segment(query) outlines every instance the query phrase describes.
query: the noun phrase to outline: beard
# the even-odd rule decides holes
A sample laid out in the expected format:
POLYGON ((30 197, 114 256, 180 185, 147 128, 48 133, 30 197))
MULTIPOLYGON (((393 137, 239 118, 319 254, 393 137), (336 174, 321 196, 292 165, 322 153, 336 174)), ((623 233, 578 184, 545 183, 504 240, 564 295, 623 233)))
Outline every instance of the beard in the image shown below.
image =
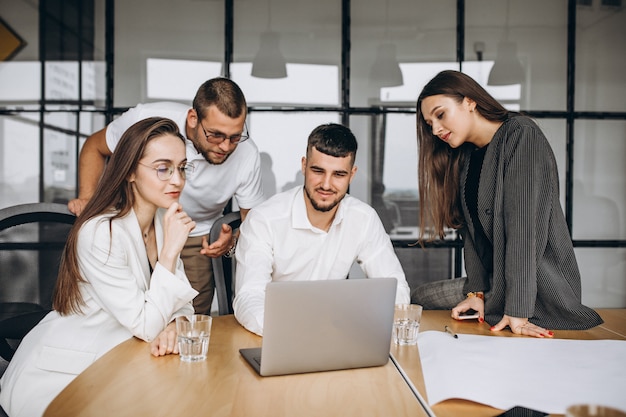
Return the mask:
POLYGON ((196 151, 201 154, 208 163, 214 165, 220 165, 224 163, 230 156, 234 151, 234 150, 227 154, 226 154, 224 158, 220 160, 216 160, 212 155, 209 149, 207 149, 201 146, 197 138, 192 138, 187 137, 193 144, 196 151))
POLYGON ((339 196, 325 205, 320 204, 312 198, 311 194, 305 185, 304 187, 304 191, 313 208, 317 211, 322 212, 327 212, 333 210, 340 202, 344 198, 345 194, 339 196))
POLYGON ((224 163, 229 158, 232 153, 226 154, 226 155, 223 159, 219 160, 217 160, 211 156, 211 153, 203 150, 201 153, 206 161, 210 164, 215 165, 220 165, 224 163))

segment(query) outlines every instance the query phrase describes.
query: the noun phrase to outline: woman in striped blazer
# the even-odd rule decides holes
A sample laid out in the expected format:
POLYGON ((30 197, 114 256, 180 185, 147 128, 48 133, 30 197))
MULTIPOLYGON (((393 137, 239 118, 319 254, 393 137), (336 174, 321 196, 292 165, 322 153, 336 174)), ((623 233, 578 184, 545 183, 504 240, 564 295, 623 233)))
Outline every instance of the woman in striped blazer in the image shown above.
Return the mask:
POLYGON ((452 317, 458 319, 461 313, 471 310, 478 312, 480 321, 487 321, 494 332, 509 327, 513 333, 539 337, 550 337, 554 334, 548 329, 588 329, 603 322, 594 310, 581 304, 581 280, 570 235, 559 200, 558 170, 552 150, 542 131, 530 118, 507 110, 492 97, 471 77, 456 71, 442 71, 424 87, 417 101, 417 130, 419 153, 418 171, 420 202, 420 242, 444 236, 444 228, 458 229, 464 243, 466 278, 427 283, 414 289, 411 300, 427 308, 452 309, 452 317), (434 230, 433 234, 426 236, 425 230, 434 230))

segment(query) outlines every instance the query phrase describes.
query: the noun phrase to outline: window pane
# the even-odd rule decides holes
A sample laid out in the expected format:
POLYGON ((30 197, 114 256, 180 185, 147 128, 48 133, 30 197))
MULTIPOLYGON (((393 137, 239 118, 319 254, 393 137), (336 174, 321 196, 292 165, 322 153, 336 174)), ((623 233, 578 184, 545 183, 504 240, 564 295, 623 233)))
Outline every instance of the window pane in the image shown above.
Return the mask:
MULTIPOLYGON (((490 84, 520 84, 520 108, 527 110, 565 110, 567 95, 566 91, 567 27, 567 0, 562 0, 546 2, 542 0, 506 0, 477 0, 466 3, 465 60, 470 61, 482 60, 504 66, 505 72, 499 77, 494 64, 485 75, 485 81, 490 80, 490 84), (520 71, 519 83, 505 76, 515 74, 515 67, 520 71), (517 61, 517 66, 512 65, 517 61)), ((500 97, 496 97, 501 101, 506 104, 500 97)))
MULTIPOLYGON (((148 100, 148 60, 152 58, 161 59, 174 59, 205 62, 222 63, 224 55, 224 7, 222 2, 208 1, 200 1, 178 2, 166 0, 137 0, 128 2, 115 1, 115 40, 114 105, 120 107, 131 107, 148 100)), ((171 72, 167 81, 175 91, 185 84, 185 78, 180 72, 171 72)), ((190 103, 193 98, 192 94, 184 99, 190 103)), ((204 74, 203 81, 215 75, 204 74)))
POLYGON ((626 10, 622 7, 603 6, 594 1, 591 6, 577 6, 576 53, 576 71, 575 106, 577 111, 626 111, 626 83, 624 83, 624 74, 626 70, 626 54, 624 54, 624 41, 626 37, 626 10))
POLYGON ((341 3, 336 1, 294 2, 287 0, 273 0, 254 2, 235 0, 234 63, 231 67, 232 77, 242 88, 250 104, 298 105, 309 106, 313 105, 334 106, 339 104, 339 89, 341 53, 341 3))
POLYGON ((626 166, 624 162, 626 155, 626 142, 623 137, 626 130, 626 122, 622 121, 600 120, 601 121, 588 120, 575 122, 574 172, 574 188, 573 235, 574 239, 626 239, 626 166))
POLYGON ((399 1, 351 0, 351 72, 350 101, 352 106, 367 106, 378 105, 380 100, 386 98, 387 88, 391 89, 404 85, 410 89, 412 95, 405 101, 414 103, 419 91, 412 74, 405 72, 404 64, 427 63, 454 63, 456 56, 456 2, 452 0, 428 1, 424 0, 412 1, 399 1), (400 71, 394 63, 399 63, 400 71))
POLYGON ((541 129, 546 137, 553 151, 557 163, 559 180, 560 201, 562 210, 565 210, 565 195, 566 189, 565 185, 566 171, 566 157, 567 153, 566 144, 566 127, 565 120, 553 119, 535 119, 535 121, 541 129))
POLYGON ((39 201, 39 131, 37 121, 38 113, 20 113, 13 116, 0 116, 0 208, 14 205, 39 201))
POLYGON ((626 308, 626 302, 626 263, 626 249, 622 248, 575 248, 575 252, 581 274, 582 288, 582 304, 595 308, 626 308))
POLYGON ((56 112, 46 114, 44 120, 47 127, 44 131, 43 157, 44 161, 44 197, 43 201, 65 203, 75 195, 76 158, 76 136, 68 134, 67 131, 76 130, 77 116, 73 113, 56 112))
MULTIPOLYGON (((77 108, 76 102, 79 98, 79 66, 77 61, 47 61, 45 64, 45 100, 54 102, 63 101, 73 101, 72 107, 77 108)), ((68 109, 70 105, 65 105, 64 108, 68 109)))
POLYGON ((248 118, 248 125, 251 137, 257 145, 261 154, 263 187, 266 198, 274 194, 303 184, 303 177, 301 171, 301 159, 306 153, 307 139, 312 130, 320 124, 339 121, 338 115, 334 113, 295 113, 273 112, 252 112, 248 118))

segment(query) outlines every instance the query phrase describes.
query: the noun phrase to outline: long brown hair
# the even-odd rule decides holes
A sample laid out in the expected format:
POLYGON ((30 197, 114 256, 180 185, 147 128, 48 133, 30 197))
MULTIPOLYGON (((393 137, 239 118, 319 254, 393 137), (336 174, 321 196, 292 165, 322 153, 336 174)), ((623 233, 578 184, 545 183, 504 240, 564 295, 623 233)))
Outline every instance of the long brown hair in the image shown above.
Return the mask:
POLYGON ((464 224, 460 200, 460 173, 464 163, 467 148, 474 145, 466 143, 456 149, 452 148, 433 134, 432 129, 426 122, 421 111, 421 104, 425 98, 436 95, 444 95, 452 98, 459 103, 466 97, 476 102, 476 110, 481 116, 490 121, 505 121, 511 113, 481 87, 475 80, 463 73, 457 71, 447 70, 439 73, 424 87, 417 100, 418 179, 419 197, 420 244, 428 235, 428 240, 445 237, 444 228, 461 228, 464 224))
POLYGON ((107 213, 113 214, 109 220, 109 229, 113 219, 125 216, 131 209, 135 201, 133 190, 131 184, 128 180, 137 167, 138 161, 142 158, 148 143, 154 139, 168 134, 178 136, 184 143, 184 138, 180 133, 176 123, 169 119, 154 117, 139 121, 126 130, 119 142, 105 169, 93 196, 89 201, 71 229, 62 256, 58 276, 53 295, 53 308, 63 315, 81 313, 84 302, 80 290, 80 282, 86 282, 78 267, 77 248, 79 232, 83 224, 94 217, 107 213))

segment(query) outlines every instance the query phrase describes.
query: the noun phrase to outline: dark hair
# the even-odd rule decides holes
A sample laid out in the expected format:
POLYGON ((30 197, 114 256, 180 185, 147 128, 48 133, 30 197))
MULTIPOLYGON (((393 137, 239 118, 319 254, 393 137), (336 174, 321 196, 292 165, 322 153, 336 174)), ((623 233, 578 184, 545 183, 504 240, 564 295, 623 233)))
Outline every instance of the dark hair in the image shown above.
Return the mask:
POLYGON ((464 224, 460 202, 460 174, 465 158, 465 151, 470 144, 465 144, 455 150, 434 135, 431 128, 426 122, 421 111, 422 102, 425 98, 436 95, 444 95, 452 98, 460 103, 467 97, 476 103, 476 110, 481 116, 490 121, 504 121, 510 116, 510 112, 505 108, 472 78, 458 71, 447 70, 439 73, 424 87, 417 100, 418 177, 419 193, 420 242, 427 230, 433 230, 431 238, 437 237, 444 238, 444 227, 461 228, 464 224))
POLYGON ((186 143, 175 122, 169 119, 154 117, 139 121, 125 131, 108 163, 93 195, 82 212, 78 217, 69 233, 60 264, 58 276, 53 295, 53 308, 63 315, 82 312, 81 307, 85 305, 80 292, 79 282, 85 282, 78 267, 77 248, 78 237, 81 226, 90 219, 105 213, 112 213, 109 223, 114 219, 125 216, 132 208, 135 200, 131 183, 127 180, 136 169, 139 161, 143 156, 148 143, 154 139, 168 134, 179 137, 183 143, 186 143))
POLYGON ((321 125, 315 128, 309 136, 307 146, 307 158, 309 155, 312 147, 325 154, 335 157, 342 157, 351 156, 354 164, 358 145, 356 138, 349 128, 339 124, 331 123, 321 125))
POLYGON ((220 112, 231 118, 237 118, 247 113, 247 105, 244 94, 237 84, 229 79, 221 77, 217 77, 204 82, 199 88, 193 100, 193 108, 196 112, 200 121, 206 116, 207 109, 214 104, 220 112))

